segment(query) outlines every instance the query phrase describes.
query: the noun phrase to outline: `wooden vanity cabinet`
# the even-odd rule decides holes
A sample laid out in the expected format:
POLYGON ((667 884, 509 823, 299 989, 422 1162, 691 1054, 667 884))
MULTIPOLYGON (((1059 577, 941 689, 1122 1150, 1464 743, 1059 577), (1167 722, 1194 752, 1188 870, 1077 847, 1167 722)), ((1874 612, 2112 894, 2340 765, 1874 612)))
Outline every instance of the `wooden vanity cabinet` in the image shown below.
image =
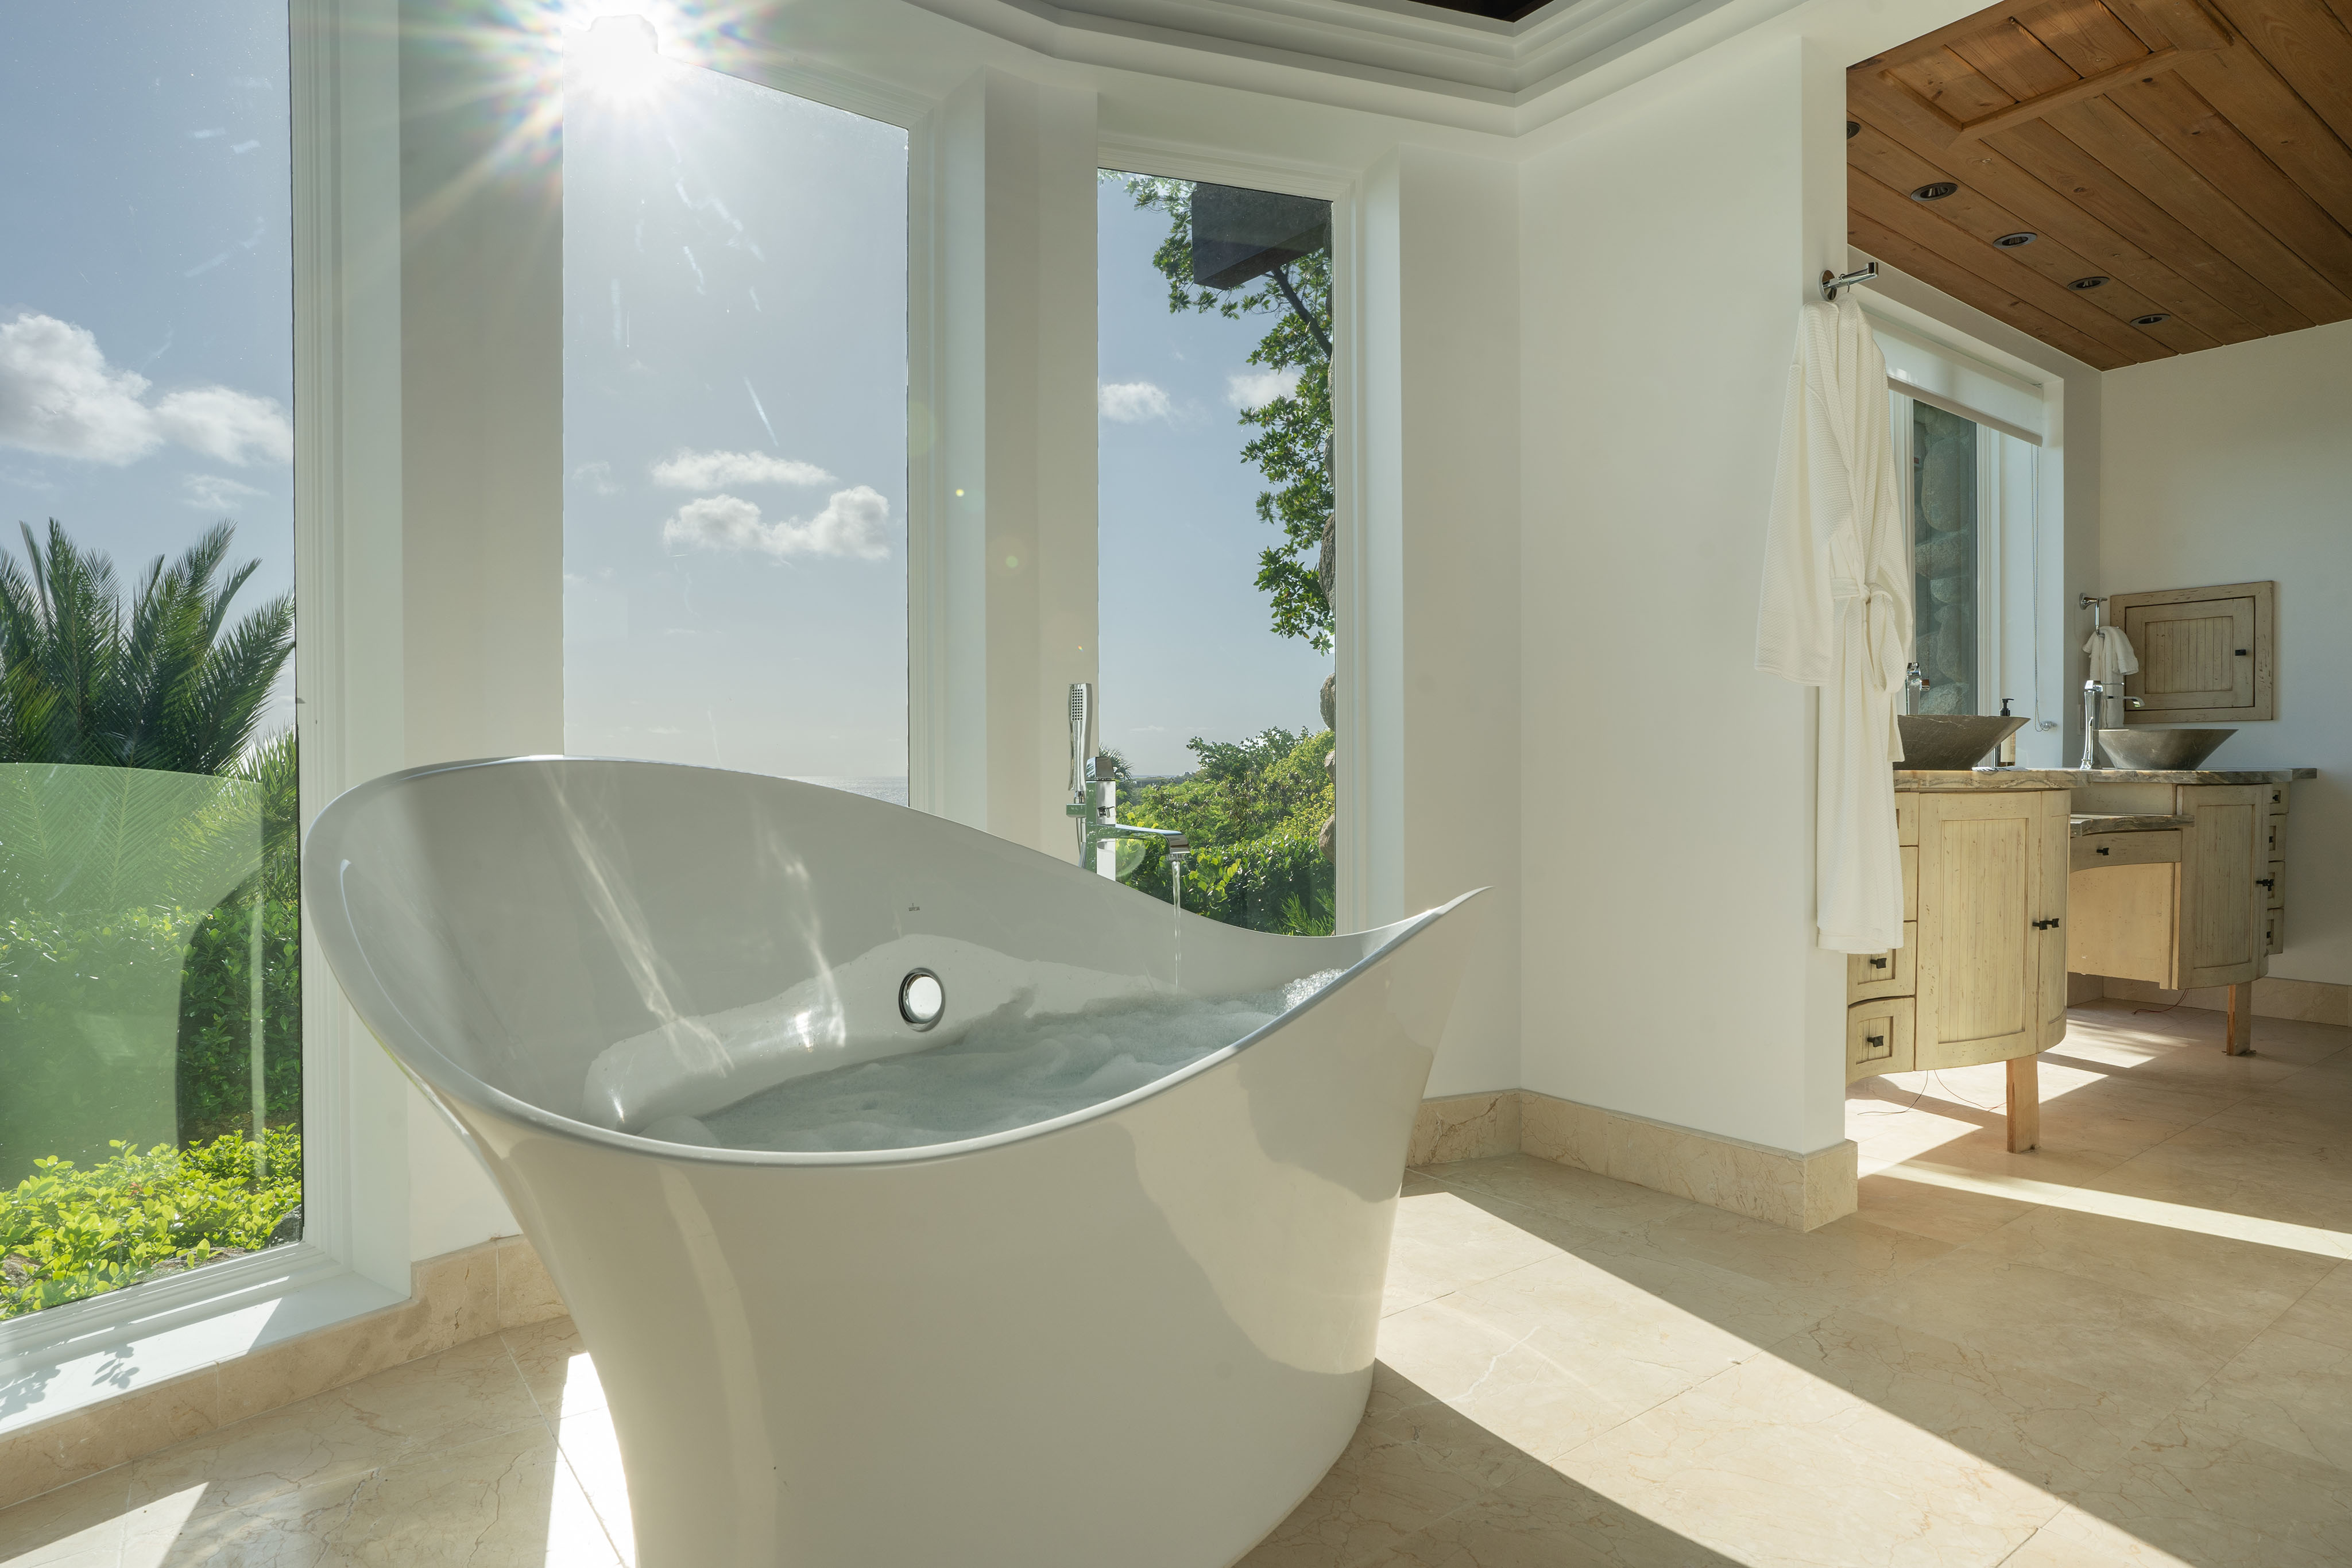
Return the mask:
POLYGON ((2064 789, 1899 791, 1897 798, 1907 920, 1905 948, 1849 957, 1849 1080, 1888 1071, 1953 1067, 2032 1056, 2063 1038, 2066 998, 2065 936, 2069 832, 2068 793, 2064 789))
POLYGON ((2067 908, 2068 793, 2054 789, 1928 793, 1922 795, 1918 864, 1918 940, 1916 1008, 1913 1030, 1915 1059, 1919 1068, 1957 1067, 2032 1055, 2063 1038, 2066 990, 2063 922, 2067 908))
POLYGON ((2067 963, 2076 972, 2139 980, 2171 989, 2244 985, 2264 974, 2283 914, 2284 868, 2273 860, 2287 787, 2266 785, 2165 785, 2172 812, 2190 818, 2189 826, 2166 831, 2099 835, 2078 841, 2072 862, 2072 934, 2067 942, 2067 963))

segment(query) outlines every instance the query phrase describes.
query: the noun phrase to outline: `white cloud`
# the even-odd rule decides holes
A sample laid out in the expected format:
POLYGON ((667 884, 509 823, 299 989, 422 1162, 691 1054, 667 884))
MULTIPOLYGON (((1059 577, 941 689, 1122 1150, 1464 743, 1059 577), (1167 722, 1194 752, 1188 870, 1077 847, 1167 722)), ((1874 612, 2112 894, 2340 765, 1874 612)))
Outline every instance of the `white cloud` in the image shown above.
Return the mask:
POLYGON ((143 457, 162 443, 151 412, 141 400, 151 383, 134 371, 110 370, 90 331, 52 318, 26 313, 0 325, 0 443, 43 454, 121 465, 143 457))
POLYGON ((1277 398, 1296 394, 1301 372, 1296 368, 1285 369, 1237 372, 1228 376, 1227 399, 1235 408, 1255 411, 1277 398))
POLYGON ((292 460, 292 432, 281 405, 275 401, 216 385, 168 393, 154 405, 155 426, 170 440, 216 460, 241 466, 257 460, 283 464, 292 460))
POLYGON ((578 465, 572 471, 572 482, 598 496, 611 496, 619 492, 620 486, 614 481, 610 463, 598 461, 578 465))
POLYGON ((1101 417, 1116 423, 1134 423, 1155 418, 1165 419, 1171 415, 1172 410, 1168 392, 1150 381, 1119 383, 1101 383, 1098 388, 1098 410, 1101 417))
POLYGON ((144 400, 151 382, 134 371, 111 368, 89 330, 41 314, 23 313, 0 326, 0 444, 52 455, 119 465, 140 460, 169 439, 217 461, 241 465, 256 460, 287 463, 292 456, 291 427, 278 402, 217 385, 170 392, 151 406, 144 400))
POLYGON ((819 515, 804 522, 793 518, 767 523, 756 503, 724 494, 688 501, 663 525, 664 543, 709 549, 754 549, 781 558, 807 555, 882 559, 889 554, 887 499, 868 486, 859 486, 834 493, 819 515))
POLYGON ((198 510, 212 513, 226 513, 245 500, 264 496, 265 491, 220 476, 191 474, 183 477, 184 504, 198 510))
POLYGON ((812 486, 833 482, 835 476, 812 464, 755 452, 682 450, 670 458, 655 465, 652 476, 658 484, 676 488, 708 489, 720 486, 761 484, 812 486))

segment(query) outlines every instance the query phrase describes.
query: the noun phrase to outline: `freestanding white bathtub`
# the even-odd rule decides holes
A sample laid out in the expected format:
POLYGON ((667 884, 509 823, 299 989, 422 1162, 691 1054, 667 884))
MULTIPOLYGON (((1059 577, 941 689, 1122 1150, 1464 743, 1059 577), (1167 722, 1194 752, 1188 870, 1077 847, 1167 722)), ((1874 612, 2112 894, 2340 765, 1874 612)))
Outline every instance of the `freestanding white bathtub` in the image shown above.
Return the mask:
POLYGON ((421 769, 362 785, 322 811, 306 846, 305 896, 323 948, 362 1019, 471 1142, 543 1257, 596 1364, 623 1451, 642 1568, 1219 1568, 1248 1552, 1317 1483, 1348 1442, 1367 1400, 1390 1230, 1410 1128, 1467 949, 1461 901, 1375 933, 1280 938, 1219 925, 1007 841, 903 808, 777 779, 651 763, 527 758, 421 769), (944 1043, 980 1009, 1056 1007, 1147 991, 1234 996, 1333 967, 1345 976, 1238 1044, 1123 1097, 1034 1126, 927 1148, 782 1154, 680 1145, 615 1129, 682 1106, 713 1108, 798 1071, 944 1043), (947 1002, 936 1031, 919 1036, 900 1015, 899 979, 919 967, 937 973, 947 1002), (780 998, 797 1010, 754 1045, 703 1021, 780 998), (669 1057, 666 1086, 590 1071, 630 1040, 669 1057))

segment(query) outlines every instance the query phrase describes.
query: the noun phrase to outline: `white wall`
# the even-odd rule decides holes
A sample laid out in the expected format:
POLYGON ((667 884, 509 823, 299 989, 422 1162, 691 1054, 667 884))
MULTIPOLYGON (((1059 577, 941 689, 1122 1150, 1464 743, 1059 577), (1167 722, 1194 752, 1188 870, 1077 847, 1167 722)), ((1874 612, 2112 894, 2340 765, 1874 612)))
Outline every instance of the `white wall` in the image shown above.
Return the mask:
POLYGON ((1433 1096, 1517 1086, 1519 1080, 1518 938, 1520 785, 1518 221, 1516 171, 1506 163, 1407 147, 1377 163, 1361 184, 1342 382, 1364 411, 1343 457, 1353 477, 1360 528, 1342 552, 1341 634, 1345 703, 1340 738, 1360 747, 1366 797, 1340 800, 1340 813, 1362 812, 1357 915, 1368 923, 1390 922, 1485 886, 1479 941, 1428 1087, 1433 1096))
POLYGON ((2294 785, 2286 854, 2287 946, 2269 960, 2272 976, 2352 984, 2352 322, 2338 323, 2108 372, 2105 377, 2098 572, 2101 593, 2269 580, 2277 581, 2278 719, 2244 725, 2212 759, 2217 768, 2317 767, 2320 778, 2294 785))
POLYGON ((1843 960, 1813 946, 1811 693, 1753 669, 1764 528, 1786 378, 1808 279, 1843 257, 1843 75, 1838 58, 1790 38, 1702 56, 1586 114, 1601 121, 1524 169, 1522 296, 1524 1084, 1545 1093, 1791 1151, 1810 1152, 1842 1141, 1843 960))

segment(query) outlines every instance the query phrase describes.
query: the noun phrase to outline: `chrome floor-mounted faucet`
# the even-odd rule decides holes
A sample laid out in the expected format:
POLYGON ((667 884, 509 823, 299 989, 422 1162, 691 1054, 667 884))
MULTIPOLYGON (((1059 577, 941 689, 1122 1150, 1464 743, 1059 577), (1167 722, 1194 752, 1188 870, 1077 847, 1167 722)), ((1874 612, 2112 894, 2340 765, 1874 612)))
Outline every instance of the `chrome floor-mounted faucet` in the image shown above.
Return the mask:
POLYGON ((1101 876, 1116 878, 1117 841, 1127 840, 1160 842, 1165 850, 1170 872, 1171 903, 1181 910, 1183 870, 1190 854, 1189 839, 1181 831, 1119 823, 1117 820, 1117 781, 1109 757, 1087 754, 1091 718, 1091 687, 1081 682, 1070 685, 1068 712, 1071 727, 1072 798, 1065 811, 1076 821, 1080 864, 1093 867, 1101 876))

